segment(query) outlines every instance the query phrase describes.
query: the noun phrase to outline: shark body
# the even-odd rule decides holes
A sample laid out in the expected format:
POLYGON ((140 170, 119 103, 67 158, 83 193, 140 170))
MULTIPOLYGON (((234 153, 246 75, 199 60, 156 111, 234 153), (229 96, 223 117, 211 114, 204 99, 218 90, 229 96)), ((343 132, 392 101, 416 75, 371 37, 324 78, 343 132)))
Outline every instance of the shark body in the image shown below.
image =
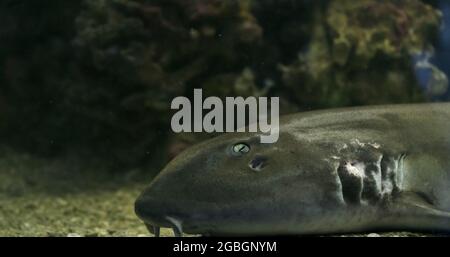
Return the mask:
POLYGON ((181 235, 183 231, 190 234, 242 236, 249 235, 295 235, 328 234, 402 230, 419 231, 450 231, 450 103, 431 104, 390 105, 315 111, 285 116, 280 119, 280 134, 278 142, 271 144, 260 144, 258 133, 238 133, 226 134, 191 147, 172 160, 150 184, 137 200, 135 206, 136 213, 148 226, 151 232, 157 235, 160 227, 173 228, 176 235, 181 235))

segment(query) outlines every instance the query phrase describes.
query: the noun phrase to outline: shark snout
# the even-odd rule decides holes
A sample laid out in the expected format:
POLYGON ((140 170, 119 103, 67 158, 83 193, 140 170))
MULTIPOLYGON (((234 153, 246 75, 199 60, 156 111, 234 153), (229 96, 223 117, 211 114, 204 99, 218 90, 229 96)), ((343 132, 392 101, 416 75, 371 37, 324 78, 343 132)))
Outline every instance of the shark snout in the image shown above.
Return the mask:
POLYGON ((147 197, 144 195, 142 195, 136 200, 135 205, 135 212, 139 218, 143 220, 147 223, 158 224, 163 222, 163 218, 162 218, 164 215, 163 204, 162 202, 157 200, 157 199, 147 197))
POLYGON ((143 220, 148 228, 155 236, 159 236, 159 231, 161 227, 172 228, 175 236, 182 236, 183 230, 182 223, 182 219, 183 215, 175 210, 167 201, 153 197, 149 196, 144 193, 136 200, 135 205, 135 212, 138 217, 143 220))

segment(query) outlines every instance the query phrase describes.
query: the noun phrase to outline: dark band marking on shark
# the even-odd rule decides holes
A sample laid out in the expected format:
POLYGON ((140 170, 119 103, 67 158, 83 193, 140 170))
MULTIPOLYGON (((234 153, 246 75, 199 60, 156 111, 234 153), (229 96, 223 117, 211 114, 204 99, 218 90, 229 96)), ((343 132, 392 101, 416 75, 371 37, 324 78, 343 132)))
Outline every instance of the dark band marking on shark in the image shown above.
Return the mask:
POLYGON ((159 234, 159 227, 174 228, 176 236, 185 233, 209 235, 274 235, 348 233, 391 230, 450 231, 450 103, 435 104, 398 105, 340 109, 309 112, 285 116, 280 121, 280 136, 278 142, 273 144, 260 144, 258 133, 240 133, 226 134, 189 148, 168 164, 136 201, 135 207, 137 215, 146 223, 152 233, 159 234))

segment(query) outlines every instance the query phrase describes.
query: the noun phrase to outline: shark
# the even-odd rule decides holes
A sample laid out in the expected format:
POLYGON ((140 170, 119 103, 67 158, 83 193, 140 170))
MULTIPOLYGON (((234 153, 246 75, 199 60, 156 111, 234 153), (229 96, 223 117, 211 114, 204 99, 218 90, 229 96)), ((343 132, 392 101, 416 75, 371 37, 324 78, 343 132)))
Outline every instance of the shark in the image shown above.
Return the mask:
POLYGON ((160 228, 172 228, 176 237, 185 233, 209 236, 319 235, 381 231, 417 231, 450 232, 450 103, 425 103, 357 107, 312 111, 288 115, 280 117, 279 140, 272 144, 262 144, 259 139, 261 133, 227 133, 190 147, 172 160, 150 183, 135 202, 135 212, 155 236, 159 236, 160 228))

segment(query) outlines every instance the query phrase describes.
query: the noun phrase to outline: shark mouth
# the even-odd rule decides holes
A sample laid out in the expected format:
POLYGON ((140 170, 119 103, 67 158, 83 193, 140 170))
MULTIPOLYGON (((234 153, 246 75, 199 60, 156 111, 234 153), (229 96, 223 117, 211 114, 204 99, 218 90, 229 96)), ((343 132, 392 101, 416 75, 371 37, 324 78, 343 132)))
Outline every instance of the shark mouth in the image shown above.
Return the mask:
MULTIPOLYGON (((169 228, 172 228, 174 236, 177 237, 183 237, 182 222, 179 220, 175 218, 168 216, 166 216, 165 219, 170 225, 169 228)), ((145 223, 146 226, 150 233, 154 235, 156 237, 160 237, 160 232, 161 226, 155 225, 149 223, 145 223)))

